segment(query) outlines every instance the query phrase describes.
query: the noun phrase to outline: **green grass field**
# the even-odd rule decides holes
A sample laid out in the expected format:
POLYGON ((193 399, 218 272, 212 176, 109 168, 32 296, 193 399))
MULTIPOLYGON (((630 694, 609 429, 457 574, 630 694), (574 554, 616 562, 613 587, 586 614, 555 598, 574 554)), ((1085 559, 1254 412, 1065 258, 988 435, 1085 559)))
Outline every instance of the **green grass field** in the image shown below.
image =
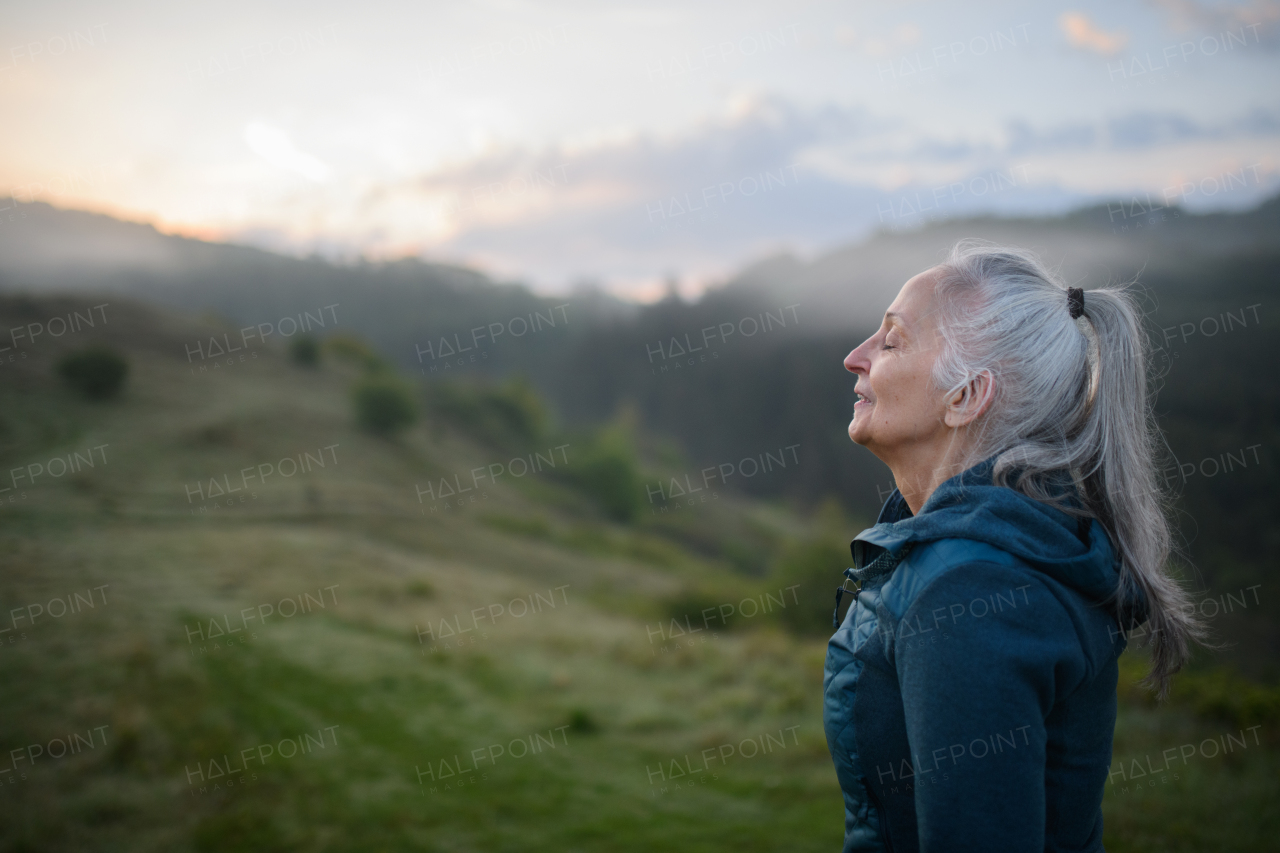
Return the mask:
MULTIPOLYGON (((47 470, 0 500, 0 679, 0 769, 0 849, 13 850, 831 851, 842 843, 842 804, 821 729, 822 635, 810 628, 829 616, 829 584, 788 566, 786 554, 825 549, 857 532, 857 522, 723 496, 671 519, 641 512, 633 523, 612 522, 577 484, 552 471, 500 478, 457 502, 418 500, 422 488, 519 455, 463 423, 431 415, 397 438, 378 438, 357 428, 348 393, 361 369, 331 359, 308 371, 274 350, 200 374, 185 359, 182 343, 212 334, 212 327, 121 303, 106 326, 0 366, 0 451, 4 472, 47 470), (123 397, 105 404, 82 401, 55 382, 53 365, 62 350, 104 340, 127 354, 132 370, 123 397), (691 604, 735 606, 735 619, 692 635, 671 636, 671 616, 701 612, 691 604), (53 477, 49 461, 70 453, 78 470, 53 477), (721 556, 714 544, 727 538, 749 543, 741 554, 721 556), (243 490, 209 498, 211 479, 243 490), (772 612, 746 616, 746 600, 763 601, 772 612), (301 456, 301 469, 285 477, 280 461, 301 456), (73 457, 101 447, 92 469, 73 457)), ((1115 758, 1158 766, 1164 750, 1198 745, 1172 772, 1117 781, 1106 794, 1107 847, 1119 851, 1276 850, 1280 823, 1275 702, 1267 691, 1241 705, 1237 682, 1202 679, 1158 709, 1131 685, 1141 668, 1126 665, 1115 758), (1249 728, 1247 746, 1210 757, 1203 741, 1249 728)), ((4 327, 67 305, 4 300, 0 307, 4 327)), ((566 455, 571 469, 585 438, 569 437, 566 455)))

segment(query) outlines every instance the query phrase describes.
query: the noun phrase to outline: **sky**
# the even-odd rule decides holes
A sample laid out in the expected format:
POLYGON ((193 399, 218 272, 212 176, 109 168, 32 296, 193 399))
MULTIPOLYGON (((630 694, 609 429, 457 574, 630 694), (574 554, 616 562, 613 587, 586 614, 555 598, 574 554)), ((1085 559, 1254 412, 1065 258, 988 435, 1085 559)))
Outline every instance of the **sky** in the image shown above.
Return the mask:
POLYGON ((420 2, 306 3, 36 2, 11 0, 0 13, 0 192, 152 223, 162 231, 341 260, 413 257, 466 264, 556 294, 590 281, 628 299, 656 299, 670 279, 689 297, 754 261, 785 250, 807 258, 886 228, 912 228, 932 219, 975 213, 1054 213, 1109 199, 1178 203, 1194 210, 1246 208, 1280 190, 1280 0, 1209 4, 1186 0, 1064 3, 846 2, 420 2))

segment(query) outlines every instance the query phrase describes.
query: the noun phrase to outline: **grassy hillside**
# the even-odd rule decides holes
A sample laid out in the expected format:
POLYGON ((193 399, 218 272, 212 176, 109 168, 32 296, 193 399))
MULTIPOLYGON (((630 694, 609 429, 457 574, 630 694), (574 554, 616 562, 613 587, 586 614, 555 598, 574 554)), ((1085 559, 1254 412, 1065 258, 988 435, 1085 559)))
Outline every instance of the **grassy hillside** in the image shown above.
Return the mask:
MULTIPOLYGON (((0 850, 833 850, 841 843, 842 804, 821 731, 821 675, 830 593, 859 524, 832 504, 813 514, 716 490, 672 499, 669 480, 699 470, 623 416, 603 430, 575 432, 549 421, 528 389, 433 385, 421 391, 422 420, 394 438, 358 429, 350 392, 369 368, 331 346, 317 369, 301 366, 270 345, 199 374, 182 353, 223 328, 109 298, 3 298, 0 330, 41 323, 106 302, 105 323, 0 351, 0 515, 0 677, 7 688, 0 715, 0 850), (90 403, 58 381, 56 364, 66 352, 102 342, 126 354, 131 372, 118 399, 90 403), (633 475, 642 488, 628 505, 608 484, 633 475), (518 458, 540 469, 517 477, 518 458)), ((1108 850, 1259 850, 1275 844, 1276 696, 1217 670, 1187 681, 1172 704, 1157 709, 1133 686, 1141 661, 1126 665, 1116 759, 1159 762, 1160 751, 1252 729, 1229 755, 1192 755, 1157 785, 1112 786, 1107 797, 1108 850)))

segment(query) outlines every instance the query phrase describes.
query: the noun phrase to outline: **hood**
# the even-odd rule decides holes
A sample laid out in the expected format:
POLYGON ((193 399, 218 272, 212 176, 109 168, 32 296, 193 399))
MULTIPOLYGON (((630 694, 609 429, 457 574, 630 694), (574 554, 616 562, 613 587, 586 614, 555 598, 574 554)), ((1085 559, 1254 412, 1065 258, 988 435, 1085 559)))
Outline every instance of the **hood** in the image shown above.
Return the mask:
MULTIPOLYGON (((984 542, 1010 554, 1095 602, 1102 603, 1116 595, 1120 577, 1115 551, 1103 527, 1095 521, 1080 519, 1007 487, 993 485, 991 474, 995 462, 993 457, 942 483, 915 517, 896 489, 882 509, 877 525, 860 533, 851 545, 856 566, 863 567, 883 549, 896 554, 906 544, 956 538, 984 542)), ((1075 495, 1068 481, 1063 482, 1068 495, 1075 495)))

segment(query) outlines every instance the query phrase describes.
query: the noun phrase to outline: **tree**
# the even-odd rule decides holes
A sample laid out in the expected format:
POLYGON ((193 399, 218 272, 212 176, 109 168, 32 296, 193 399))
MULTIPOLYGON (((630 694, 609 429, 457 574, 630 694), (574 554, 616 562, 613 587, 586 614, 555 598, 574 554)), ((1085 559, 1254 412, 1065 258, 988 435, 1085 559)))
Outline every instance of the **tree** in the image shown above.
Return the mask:
POLYGON ((62 379, 72 388, 91 400, 99 401, 113 398, 119 394, 127 377, 129 366, 125 357, 113 349, 103 346, 97 346, 80 350, 64 357, 57 363, 57 370, 62 379))
POLYGON ((567 470, 568 476, 596 501, 610 518, 623 522, 632 521, 640 508, 643 486, 634 445, 628 432, 623 426, 613 425, 603 429, 590 439, 580 451, 574 448, 575 456, 567 470))
POLYGON ((295 362, 302 366, 313 368, 319 364, 320 346, 318 341, 314 336, 306 334, 300 334, 292 340, 289 347, 290 353, 295 362))
POLYGON ((416 421, 418 410, 413 390, 402 381, 392 375, 383 374, 369 376, 358 382, 352 391, 357 418, 361 426, 373 432, 386 435, 394 433, 416 421))

